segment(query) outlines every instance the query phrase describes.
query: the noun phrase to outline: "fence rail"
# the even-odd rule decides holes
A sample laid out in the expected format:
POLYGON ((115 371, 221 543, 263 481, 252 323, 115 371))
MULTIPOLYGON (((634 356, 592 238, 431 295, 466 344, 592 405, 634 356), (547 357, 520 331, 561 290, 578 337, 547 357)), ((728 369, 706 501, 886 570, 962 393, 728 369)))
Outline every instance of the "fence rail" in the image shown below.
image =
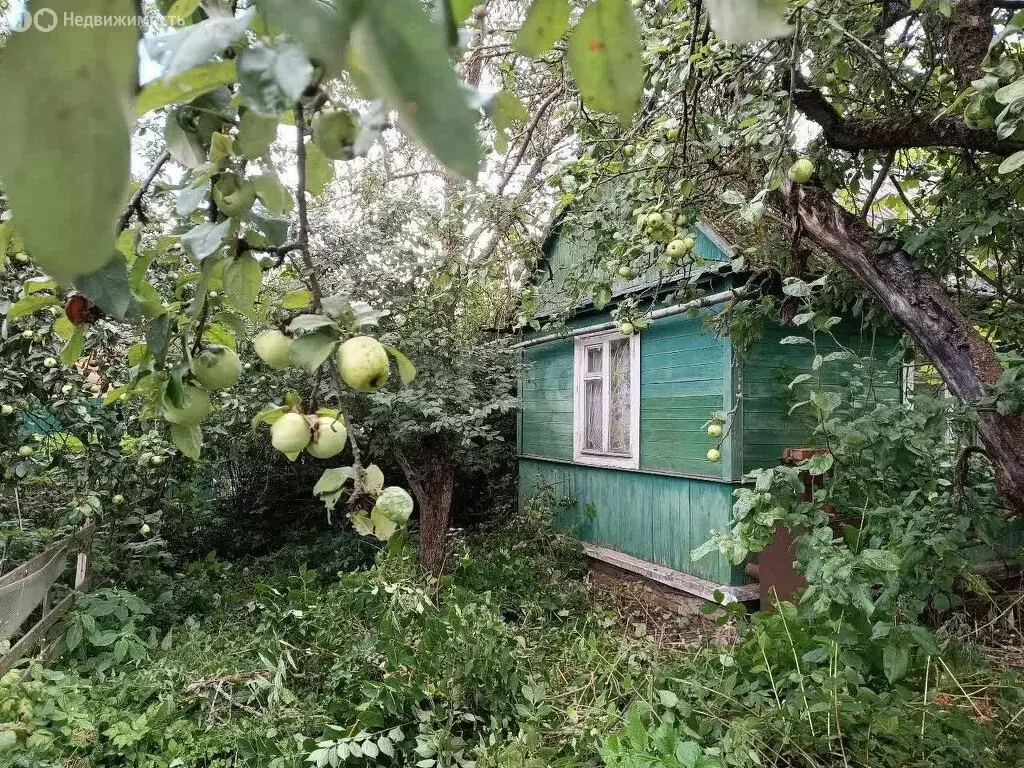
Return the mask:
POLYGON ((17 599, 12 600, 12 616, 0 615, 0 626, 14 624, 13 632, 17 632, 30 614, 42 605, 42 615, 18 640, 0 660, 0 675, 5 674, 27 653, 45 638, 46 632, 70 610, 77 592, 88 591, 91 583, 91 559, 94 524, 87 524, 74 534, 51 546, 32 559, 0 577, 0 594, 15 595, 17 599), (67 555, 73 548, 77 553, 74 583, 74 590, 53 607, 49 602, 49 591, 62 571, 67 555), (38 598, 28 591, 34 588, 39 592, 38 598))

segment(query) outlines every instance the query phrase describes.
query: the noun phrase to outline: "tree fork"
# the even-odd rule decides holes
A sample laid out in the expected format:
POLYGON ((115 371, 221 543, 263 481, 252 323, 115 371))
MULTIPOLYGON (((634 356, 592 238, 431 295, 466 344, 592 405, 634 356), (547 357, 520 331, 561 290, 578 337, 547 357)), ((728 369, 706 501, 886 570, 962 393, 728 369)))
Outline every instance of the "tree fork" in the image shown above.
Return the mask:
MULTIPOLYGON (((1003 372, 992 348, 954 304, 934 275, 919 267, 911 256, 901 249, 888 246, 867 223, 839 206, 828 191, 816 183, 796 184, 786 178, 779 192, 774 193, 772 202, 797 220, 807 235, 875 295, 937 368, 950 392, 965 403, 976 404, 988 394, 988 388, 1003 372)), ((1007 507, 1018 514, 1024 514, 1024 416, 999 413, 993 409, 978 410, 977 433, 995 470, 998 491, 1007 507)))

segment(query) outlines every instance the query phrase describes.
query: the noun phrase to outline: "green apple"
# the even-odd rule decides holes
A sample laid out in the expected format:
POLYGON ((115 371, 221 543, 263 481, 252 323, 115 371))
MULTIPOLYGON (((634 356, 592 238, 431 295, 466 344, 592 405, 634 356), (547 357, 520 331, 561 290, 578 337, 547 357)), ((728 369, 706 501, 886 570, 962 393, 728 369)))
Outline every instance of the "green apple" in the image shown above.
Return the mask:
POLYGON ((9 404, 0 405, 0 415, 8 416, 12 414, 14 410, 13 406, 9 404))
POLYGON ((139 533, 144 536, 150 535, 151 529, 148 523, 143 523, 139 530, 139 533))
POLYGON ((287 368, 290 362, 290 355, 293 339, 279 330, 271 329, 257 334, 253 339, 253 347, 260 359, 270 367, 278 370, 287 368))
POLYGON ((712 448, 707 452, 706 457, 709 462, 714 463, 720 461, 721 457, 721 453, 718 449, 712 448))
POLYGON ((194 358, 193 367, 196 379, 206 388, 212 390, 225 389, 233 385, 241 374, 242 364, 235 352, 221 345, 210 345, 194 358))
POLYGON ((619 327, 620 333, 624 336, 631 336, 635 332, 635 328, 633 324, 629 322, 623 322, 619 327))
POLYGON ((44 367, 49 368, 54 368, 58 365, 58 361, 52 357, 46 357, 43 362, 44 367))
POLYGON ((271 425, 272 444, 275 449, 288 455, 296 454, 304 449, 309 444, 312 435, 309 423, 303 415, 294 412, 290 412, 283 415, 271 425))
POLYGON ((153 455, 149 461, 150 465, 155 467, 160 466, 164 463, 165 459, 162 455, 153 455))
POLYGON ((34 447, 28 445, 24 445, 18 448, 18 452, 19 456, 24 457, 29 457, 33 455, 35 451, 34 447))
POLYGON ((673 258, 678 258, 682 256, 686 253, 686 249, 684 239, 676 238, 669 242, 666 248, 666 253, 673 258))
POLYGON ((682 239, 683 241, 684 247, 687 253, 688 252, 694 249, 696 245, 696 240, 693 236, 689 235, 682 239))
POLYGON ((618 268, 617 273, 619 277, 625 279, 629 279, 633 278, 634 274, 633 270, 630 266, 624 265, 618 268))
POLYGON ((162 402, 164 410, 164 417, 169 423, 187 426, 195 426, 202 422, 210 410, 210 400, 209 395, 205 389, 192 385, 184 385, 183 390, 183 405, 178 409, 165 393, 162 398, 162 402))
POLYGON ((70 384, 66 384, 61 387, 61 391, 64 395, 68 395, 73 391, 74 387, 70 384))
POLYGON ((679 135, 679 131, 678 127, 669 128, 666 132, 666 138, 670 141, 675 141, 679 135))
POLYGON ((120 505, 124 503, 124 496, 120 494, 117 494, 112 497, 112 503, 115 505, 120 505))
POLYGON ((344 382, 353 389, 363 392, 372 392, 385 384, 389 378, 390 366, 387 352, 377 339, 367 336, 355 336, 341 344, 337 353, 337 363, 339 372, 344 382))
POLYGON ((812 161, 806 157, 801 157, 791 166, 788 172, 789 178, 796 183, 804 183, 810 180, 815 171, 815 167, 812 161))
POLYGON ((221 175, 213 188, 213 198, 218 210, 228 217, 238 216, 249 210, 256 200, 256 191, 254 183, 247 179, 240 179, 236 174, 226 173, 221 175))
POLYGON ((628 144, 623 147, 623 151, 626 156, 629 157, 633 155, 635 151, 635 147, 632 144, 628 144))
POLYGON ((722 436, 723 430, 721 424, 714 423, 708 426, 707 432, 708 436, 714 438, 718 438, 722 436))
POLYGON ((21 334, 22 338, 29 339, 34 338, 34 332, 30 329, 25 329, 21 334))
POLYGON ((343 419, 326 416, 322 416, 317 419, 312 439, 306 447, 307 452, 316 458, 325 459, 330 458, 340 453, 344 449, 347 435, 343 419))
POLYGON ((30 259, 27 253, 19 252, 14 255, 15 260, 20 263, 28 263, 30 259))

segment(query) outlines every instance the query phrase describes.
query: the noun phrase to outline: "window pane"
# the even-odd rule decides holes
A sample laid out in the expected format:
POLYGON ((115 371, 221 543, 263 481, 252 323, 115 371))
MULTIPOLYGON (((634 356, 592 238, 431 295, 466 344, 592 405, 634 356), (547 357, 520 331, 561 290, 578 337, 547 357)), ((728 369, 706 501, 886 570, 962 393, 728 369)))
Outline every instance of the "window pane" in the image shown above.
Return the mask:
POLYGON ((585 382, 585 395, 584 410, 585 414, 583 446, 585 450, 602 450, 603 424, 603 405, 602 401, 603 381, 599 380, 589 380, 585 382))
POLYGON ((586 347, 586 369, 587 373, 598 373, 602 371, 602 346, 586 347))
POLYGON ((617 453, 631 453, 630 434, 631 383, 630 366, 631 358, 628 339, 618 339, 609 342, 610 369, 609 374, 610 387, 609 398, 609 451, 617 453))

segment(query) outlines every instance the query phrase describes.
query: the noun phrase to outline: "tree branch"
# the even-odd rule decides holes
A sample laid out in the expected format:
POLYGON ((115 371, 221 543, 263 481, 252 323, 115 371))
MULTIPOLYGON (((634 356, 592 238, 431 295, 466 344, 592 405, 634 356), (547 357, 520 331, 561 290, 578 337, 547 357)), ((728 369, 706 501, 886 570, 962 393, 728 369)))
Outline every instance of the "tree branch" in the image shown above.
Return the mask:
POLYGON ((142 199, 163 167, 170 158, 170 150, 165 150, 154 162, 146 176, 141 183, 139 187, 131 197, 124 211, 118 221, 117 231, 119 234, 127 228, 134 213, 141 213, 141 203, 142 199))
POLYGON ((903 117, 859 118, 844 118, 820 91, 808 85, 798 72, 794 72, 793 102, 806 117, 820 126, 825 140, 830 147, 855 152, 866 150, 891 150, 933 147, 946 147, 980 151, 1005 156, 1024 149, 1024 141, 998 138, 993 130, 972 130, 960 118, 949 115, 934 117, 911 115, 903 117))
MULTIPOLYGON (((954 304, 934 275, 919 267, 909 254, 888 244, 862 219, 839 206, 829 191, 817 183, 796 184, 784 177, 781 190, 772 194, 771 203, 796 220, 806 234, 878 298, 890 316, 901 325, 938 370, 949 390, 964 403, 976 405, 987 396, 989 387, 1001 376, 1002 368, 992 347, 954 304)), ((997 488, 1007 507, 1019 514, 1024 512, 1024 417, 1014 414, 1002 414, 993 409, 978 408, 977 431, 995 469, 997 488)))

